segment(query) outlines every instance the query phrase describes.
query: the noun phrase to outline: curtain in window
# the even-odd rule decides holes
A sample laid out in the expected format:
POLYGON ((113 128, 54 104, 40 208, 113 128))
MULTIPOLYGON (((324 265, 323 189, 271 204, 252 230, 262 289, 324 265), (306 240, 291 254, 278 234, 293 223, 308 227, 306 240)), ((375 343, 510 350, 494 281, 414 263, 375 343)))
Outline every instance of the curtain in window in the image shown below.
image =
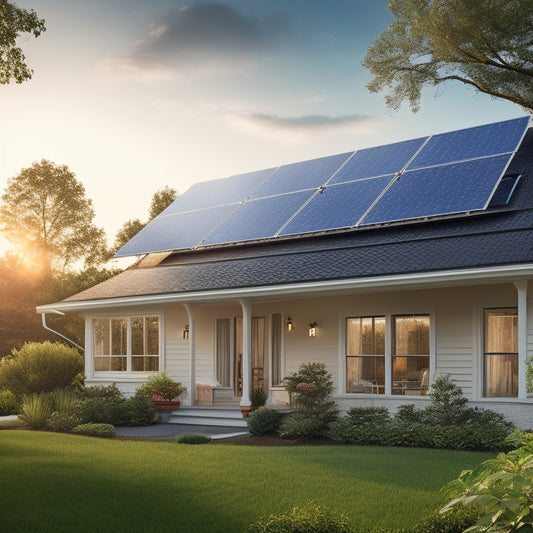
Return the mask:
POLYGON ((229 318, 223 318, 216 321, 216 365, 217 381, 224 387, 231 387, 231 322, 229 318))
POLYGON ((272 385, 277 385, 281 384, 283 378, 281 364, 281 360, 282 324, 282 314, 272 314, 272 385))

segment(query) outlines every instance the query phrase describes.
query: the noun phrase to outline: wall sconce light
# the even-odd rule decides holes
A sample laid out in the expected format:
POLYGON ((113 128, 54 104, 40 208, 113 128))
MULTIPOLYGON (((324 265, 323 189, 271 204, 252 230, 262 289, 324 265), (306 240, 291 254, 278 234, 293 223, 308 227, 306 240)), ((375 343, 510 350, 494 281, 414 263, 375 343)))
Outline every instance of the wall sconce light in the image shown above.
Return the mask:
POLYGON ((317 322, 316 321, 309 324, 309 328, 308 333, 309 337, 316 337, 317 322))
POLYGON ((189 340, 189 326, 188 323, 185 327, 185 329, 183 331, 183 339, 187 340, 188 338, 189 340))
POLYGON ((290 332, 294 330, 294 324, 292 318, 289 316, 287 319, 287 331, 290 332))

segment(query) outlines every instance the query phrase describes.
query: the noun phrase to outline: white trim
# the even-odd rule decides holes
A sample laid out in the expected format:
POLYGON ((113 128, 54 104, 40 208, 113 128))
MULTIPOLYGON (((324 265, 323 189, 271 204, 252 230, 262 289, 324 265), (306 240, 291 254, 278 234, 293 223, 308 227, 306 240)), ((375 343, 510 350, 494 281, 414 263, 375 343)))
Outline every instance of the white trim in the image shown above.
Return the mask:
POLYGON ((464 283, 513 282, 521 278, 533 278, 533 264, 529 264, 470 269, 383 276, 376 277, 296 283, 281 285, 266 286, 191 292, 182 292, 151 295, 130 296, 80 301, 66 301, 37 307, 37 313, 56 311, 88 311, 92 309, 103 309, 139 305, 196 302, 209 302, 251 298, 258 299, 299 295, 316 295, 348 291, 366 291, 374 289, 395 289, 399 290, 421 285, 426 286, 441 287, 464 283))

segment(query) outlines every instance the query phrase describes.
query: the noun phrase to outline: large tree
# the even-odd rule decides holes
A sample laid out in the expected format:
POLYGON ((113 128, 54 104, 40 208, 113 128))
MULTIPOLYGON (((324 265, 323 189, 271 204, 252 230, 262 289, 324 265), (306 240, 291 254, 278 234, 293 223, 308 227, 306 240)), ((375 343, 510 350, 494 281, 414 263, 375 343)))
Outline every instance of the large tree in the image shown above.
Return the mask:
POLYGON ((6 84, 13 80, 18 83, 31 79, 33 71, 27 66, 25 57, 23 51, 17 44, 17 40, 21 34, 28 33, 32 34, 37 37, 46 30, 44 19, 40 19, 33 10, 29 11, 19 8, 13 3, 6 0, 0 0, 0 84, 6 84))
POLYGON ((83 260, 86 266, 97 264, 106 257, 105 232, 93 224, 94 212, 91 200, 86 198, 84 186, 65 165, 57 165, 44 159, 24 169, 16 176, 9 179, 0 203, 0 230, 25 258, 48 269, 61 271, 83 260))
POLYGON ((363 61, 363 65, 370 69, 373 77, 367 86, 372 93, 387 89, 386 102, 391 109, 398 109, 403 101, 407 100, 413 112, 419 109, 422 89, 428 86, 436 86, 448 81, 459 81, 483 93, 514 102, 533 114, 533 10, 531 0, 391 0, 389 6, 394 17, 389 26, 376 39, 363 61))

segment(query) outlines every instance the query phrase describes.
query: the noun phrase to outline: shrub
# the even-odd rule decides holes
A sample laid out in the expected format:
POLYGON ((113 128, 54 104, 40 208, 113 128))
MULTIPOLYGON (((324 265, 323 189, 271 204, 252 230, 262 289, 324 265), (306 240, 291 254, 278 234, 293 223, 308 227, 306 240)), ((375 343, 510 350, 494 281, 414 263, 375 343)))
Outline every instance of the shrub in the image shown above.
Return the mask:
POLYGON ((124 409, 123 424, 129 426, 136 426, 149 425, 153 423, 156 410, 154 403, 141 392, 137 392, 133 397, 126 400, 122 407, 124 409))
POLYGON ((127 421, 126 405, 126 401, 124 397, 109 399, 103 398, 96 397, 89 398, 81 402, 79 409, 79 414, 82 424, 91 423, 117 425, 126 425, 127 421))
POLYGON ((388 410, 386 407, 353 407, 348 410, 347 415, 348 417, 354 425, 373 424, 380 424, 386 422, 390 418, 388 410))
POLYGON ((123 399, 123 392, 119 389, 115 383, 114 383, 110 385, 93 386, 89 387, 84 387, 81 395, 83 399, 101 399, 110 400, 110 401, 123 399))
POLYGON ((179 382, 173 380, 171 376, 164 372, 150 376, 147 381, 139 390, 149 397, 156 395, 161 400, 169 401, 173 400, 186 392, 187 388, 179 382))
POLYGON ((349 526, 349 519, 345 516, 328 509, 312 504, 300 508, 296 507, 289 513, 280 515, 271 515, 267 518, 262 518, 256 523, 250 526, 247 533, 353 533, 349 526))
POLYGON ((211 437, 205 435, 197 434, 184 434, 177 436, 175 443, 186 444, 207 444, 212 442, 211 437))
POLYGON ((416 422, 421 423, 423 420, 423 411, 416 408, 414 404, 405 404, 399 406, 394 416, 398 420, 405 422, 409 422, 411 423, 416 422))
POLYGON ((12 355, 3 359, 0 365, 0 389, 10 389, 19 399, 24 395, 45 392, 50 392, 56 389, 63 388, 70 386, 75 376, 83 370, 83 359, 76 349, 67 346, 59 342, 53 343, 48 341, 41 343, 32 342, 24 344, 20 350, 13 350, 12 355))
POLYGON ((259 388, 257 388, 252 390, 251 397, 251 407, 253 411, 265 405, 268 395, 266 392, 259 388))
POLYGON ((266 409, 259 409, 252 412, 247 419, 248 429, 252 435, 274 435, 278 433, 283 416, 278 410, 264 408, 266 409))
POLYGON ((72 429, 72 433, 79 434, 87 436, 91 436, 105 438, 110 438, 114 437, 114 428, 112 425, 103 423, 88 423, 79 425, 72 429))
POLYGON ((325 363, 315 362, 309 362, 301 365, 298 370, 285 378, 286 390, 293 393, 293 404, 295 412, 288 416, 280 427, 280 435, 288 438, 311 437, 321 437, 327 434, 329 424, 337 418, 338 410, 334 401, 329 399, 333 389, 333 381, 331 375, 326 369, 325 363))
POLYGON ((0 390, 0 416, 5 416, 9 415, 16 414, 18 410, 18 404, 17 399, 14 393, 9 390, 0 390))
POLYGON ((26 423, 33 429, 41 429, 45 427, 52 412, 52 404, 49 395, 45 394, 32 394, 23 396, 21 410, 19 417, 22 421, 26 423))
POLYGON ((52 431, 57 432, 67 433, 72 431, 74 427, 78 426, 80 423, 80 419, 78 415, 72 414, 63 413, 54 411, 48 419, 46 424, 46 428, 52 431))
POLYGON ((67 389, 59 389, 52 392, 50 395, 53 410, 59 413, 68 415, 72 415, 78 410, 80 402, 79 397, 73 390, 67 389))

